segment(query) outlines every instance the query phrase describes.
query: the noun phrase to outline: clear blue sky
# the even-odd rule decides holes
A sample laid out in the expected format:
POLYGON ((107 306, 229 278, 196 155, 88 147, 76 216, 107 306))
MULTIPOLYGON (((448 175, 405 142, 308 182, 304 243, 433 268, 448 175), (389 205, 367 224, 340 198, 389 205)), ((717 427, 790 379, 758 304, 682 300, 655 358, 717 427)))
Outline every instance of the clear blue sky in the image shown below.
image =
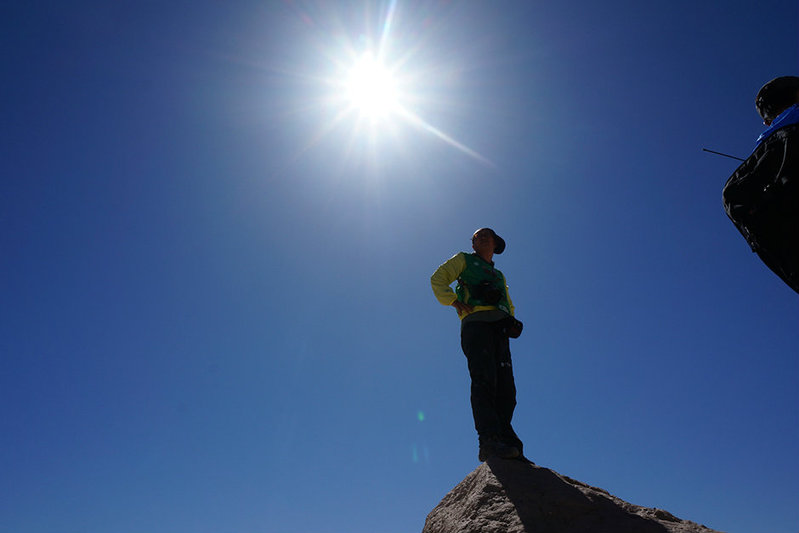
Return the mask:
POLYGON ((752 254, 721 208, 721 188, 738 163, 700 151, 705 147, 746 157, 763 127, 752 104, 758 87, 775 76, 797 73, 799 8, 794 0, 640 2, 335 2, 331 1, 5 2, 0 7, 2 129, 0 133, 0 533, 404 533, 420 531, 427 513, 478 463, 457 316, 433 298, 428 277, 439 264, 468 245, 475 228, 491 226, 509 243, 499 262, 526 333, 512 344, 519 402, 514 423, 531 460, 645 506, 653 506, 730 533, 797 533, 799 523, 799 298, 752 254), (393 69, 402 110, 369 121, 342 96, 341 84, 356 57, 382 45, 384 64, 393 69))

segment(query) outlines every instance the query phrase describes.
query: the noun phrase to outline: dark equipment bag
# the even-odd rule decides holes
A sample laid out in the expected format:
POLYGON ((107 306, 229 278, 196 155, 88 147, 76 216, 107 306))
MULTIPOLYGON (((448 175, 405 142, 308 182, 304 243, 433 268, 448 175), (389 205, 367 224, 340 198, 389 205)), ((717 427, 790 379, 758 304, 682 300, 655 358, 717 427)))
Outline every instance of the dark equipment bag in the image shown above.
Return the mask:
POLYGON ((750 156, 739 166, 726 183, 722 194, 725 211, 749 244, 767 266, 795 291, 799 294, 799 124, 793 124, 777 131, 760 144, 750 156))

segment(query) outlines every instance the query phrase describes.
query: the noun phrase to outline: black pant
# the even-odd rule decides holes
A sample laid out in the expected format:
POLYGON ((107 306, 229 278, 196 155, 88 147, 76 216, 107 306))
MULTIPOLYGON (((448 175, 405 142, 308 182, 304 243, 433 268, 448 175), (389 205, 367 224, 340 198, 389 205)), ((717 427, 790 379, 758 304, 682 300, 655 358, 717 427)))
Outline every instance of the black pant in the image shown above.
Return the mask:
MULTIPOLYGON (((799 186, 791 188, 789 198, 781 198, 779 202, 775 201, 771 212, 764 213, 758 221, 760 225, 755 236, 758 245, 756 249, 758 255, 765 264, 796 292, 799 293, 799 186)), ((788 190, 784 193, 788 196, 788 190)))
POLYGON ((471 404, 476 431, 482 443, 484 439, 498 438, 509 445, 515 446, 522 452, 522 443, 511 426, 511 421, 516 404, 516 390, 514 381, 508 337, 502 333, 501 322, 483 322, 476 321, 463 323, 461 331, 461 346, 467 358, 469 371, 471 378, 471 404))

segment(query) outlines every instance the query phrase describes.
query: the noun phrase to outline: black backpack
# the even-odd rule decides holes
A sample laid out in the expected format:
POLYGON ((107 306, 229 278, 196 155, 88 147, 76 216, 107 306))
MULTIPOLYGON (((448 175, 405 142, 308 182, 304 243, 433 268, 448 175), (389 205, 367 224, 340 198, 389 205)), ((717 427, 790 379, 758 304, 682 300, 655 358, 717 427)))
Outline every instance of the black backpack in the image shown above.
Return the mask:
POLYGON ((766 265, 795 291, 799 294, 799 124, 793 124, 777 131, 760 144, 750 156, 741 164, 727 181, 723 190, 723 203, 727 214, 752 248, 766 265))

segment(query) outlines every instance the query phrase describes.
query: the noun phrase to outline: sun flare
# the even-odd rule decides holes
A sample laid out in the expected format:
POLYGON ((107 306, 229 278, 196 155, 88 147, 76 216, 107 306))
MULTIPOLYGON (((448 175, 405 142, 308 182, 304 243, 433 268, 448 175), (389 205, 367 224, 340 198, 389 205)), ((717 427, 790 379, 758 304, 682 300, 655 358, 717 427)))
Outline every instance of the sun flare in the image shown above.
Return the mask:
POLYGON ((349 71, 346 82, 346 92, 351 105, 362 114, 374 118, 383 117, 396 110, 398 96, 396 83, 389 69, 387 68, 369 52, 365 52, 349 71))
POLYGON ((448 71, 447 66, 427 61, 423 52, 424 40, 415 41, 406 37, 396 42, 391 37, 396 24, 397 0, 388 0, 387 8, 380 21, 379 30, 367 32, 354 40, 331 35, 319 35, 331 39, 331 45, 320 49, 329 66, 329 70, 320 76, 310 74, 309 79, 320 80, 329 91, 319 99, 326 118, 309 140, 308 148, 326 137, 349 129, 347 155, 361 148, 360 140, 366 139, 370 150, 378 150, 385 140, 402 143, 413 133, 422 133, 432 136, 487 166, 495 166, 490 160, 431 123, 426 114, 439 108, 437 103, 454 101, 453 89, 442 82, 448 71), (436 85, 439 81, 442 87, 436 91, 436 85))

